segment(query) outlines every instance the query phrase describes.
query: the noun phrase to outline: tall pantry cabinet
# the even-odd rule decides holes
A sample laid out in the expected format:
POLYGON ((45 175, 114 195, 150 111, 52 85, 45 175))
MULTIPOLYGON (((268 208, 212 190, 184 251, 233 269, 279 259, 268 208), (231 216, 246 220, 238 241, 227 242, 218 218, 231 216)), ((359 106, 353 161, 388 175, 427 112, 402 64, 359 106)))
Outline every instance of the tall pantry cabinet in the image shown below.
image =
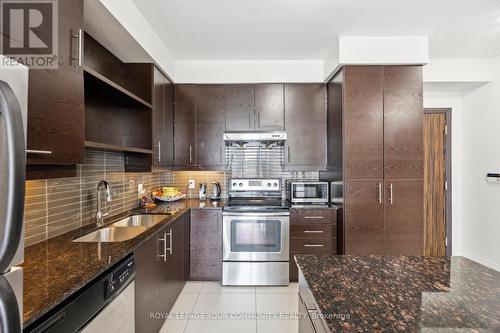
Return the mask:
POLYGON ((321 176, 333 181, 343 182, 343 220, 344 254, 363 255, 375 254, 398 255, 421 255, 423 246, 423 88, 422 66, 344 66, 332 79, 328 84, 328 171, 321 176))

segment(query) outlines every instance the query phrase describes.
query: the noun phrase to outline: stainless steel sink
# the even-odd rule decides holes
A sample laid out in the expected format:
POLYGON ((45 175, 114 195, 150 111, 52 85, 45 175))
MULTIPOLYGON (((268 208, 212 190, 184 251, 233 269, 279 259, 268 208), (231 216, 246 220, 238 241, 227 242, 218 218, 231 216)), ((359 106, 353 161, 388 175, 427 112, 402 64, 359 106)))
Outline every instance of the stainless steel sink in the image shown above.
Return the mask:
POLYGON ((166 215, 135 215, 128 217, 110 225, 116 227, 144 227, 149 228, 165 220, 166 215))
POLYGON ((145 227, 107 227, 102 229, 97 230, 79 238, 72 241, 75 242, 119 242, 128 240, 132 239, 136 237, 148 229, 145 227))

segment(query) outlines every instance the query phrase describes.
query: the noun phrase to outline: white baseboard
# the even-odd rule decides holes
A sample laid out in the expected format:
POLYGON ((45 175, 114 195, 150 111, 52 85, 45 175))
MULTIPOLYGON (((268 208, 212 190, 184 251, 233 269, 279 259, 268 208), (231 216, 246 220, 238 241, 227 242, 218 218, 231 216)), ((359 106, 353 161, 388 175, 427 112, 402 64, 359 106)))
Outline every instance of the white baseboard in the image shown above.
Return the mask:
POLYGON ((500 272, 500 264, 495 263, 483 258, 473 254, 466 251, 462 251, 462 255, 467 258, 483 265, 493 269, 500 272))

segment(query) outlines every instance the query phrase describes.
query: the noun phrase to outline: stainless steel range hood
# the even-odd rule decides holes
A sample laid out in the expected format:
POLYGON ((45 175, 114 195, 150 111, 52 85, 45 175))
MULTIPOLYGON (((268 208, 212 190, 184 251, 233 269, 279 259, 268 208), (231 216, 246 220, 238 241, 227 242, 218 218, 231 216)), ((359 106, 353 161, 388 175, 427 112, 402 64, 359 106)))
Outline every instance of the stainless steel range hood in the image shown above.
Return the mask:
POLYGON ((282 131, 271 131, 267 132, 225 132, 223 136, 225 142, 227 146, 236 145, 252 145, 256 144, 269 146, 270 145, 283 145, 287 138, 286 132, 282 131))

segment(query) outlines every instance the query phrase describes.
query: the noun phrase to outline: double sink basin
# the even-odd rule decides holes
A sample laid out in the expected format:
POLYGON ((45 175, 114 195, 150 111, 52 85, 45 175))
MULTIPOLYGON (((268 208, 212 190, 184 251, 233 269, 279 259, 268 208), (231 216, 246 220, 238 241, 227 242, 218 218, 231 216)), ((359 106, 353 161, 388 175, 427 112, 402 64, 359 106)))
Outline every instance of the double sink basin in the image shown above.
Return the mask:
POLYGON ((155 225, 165 220, 166 217, 172 214, 164 214, 162 215, 133 215, 113 223, 109 226, 92 232, 88 234, 73 240, 73 242, 120 242, 132 239, 138 236, 155 225))

